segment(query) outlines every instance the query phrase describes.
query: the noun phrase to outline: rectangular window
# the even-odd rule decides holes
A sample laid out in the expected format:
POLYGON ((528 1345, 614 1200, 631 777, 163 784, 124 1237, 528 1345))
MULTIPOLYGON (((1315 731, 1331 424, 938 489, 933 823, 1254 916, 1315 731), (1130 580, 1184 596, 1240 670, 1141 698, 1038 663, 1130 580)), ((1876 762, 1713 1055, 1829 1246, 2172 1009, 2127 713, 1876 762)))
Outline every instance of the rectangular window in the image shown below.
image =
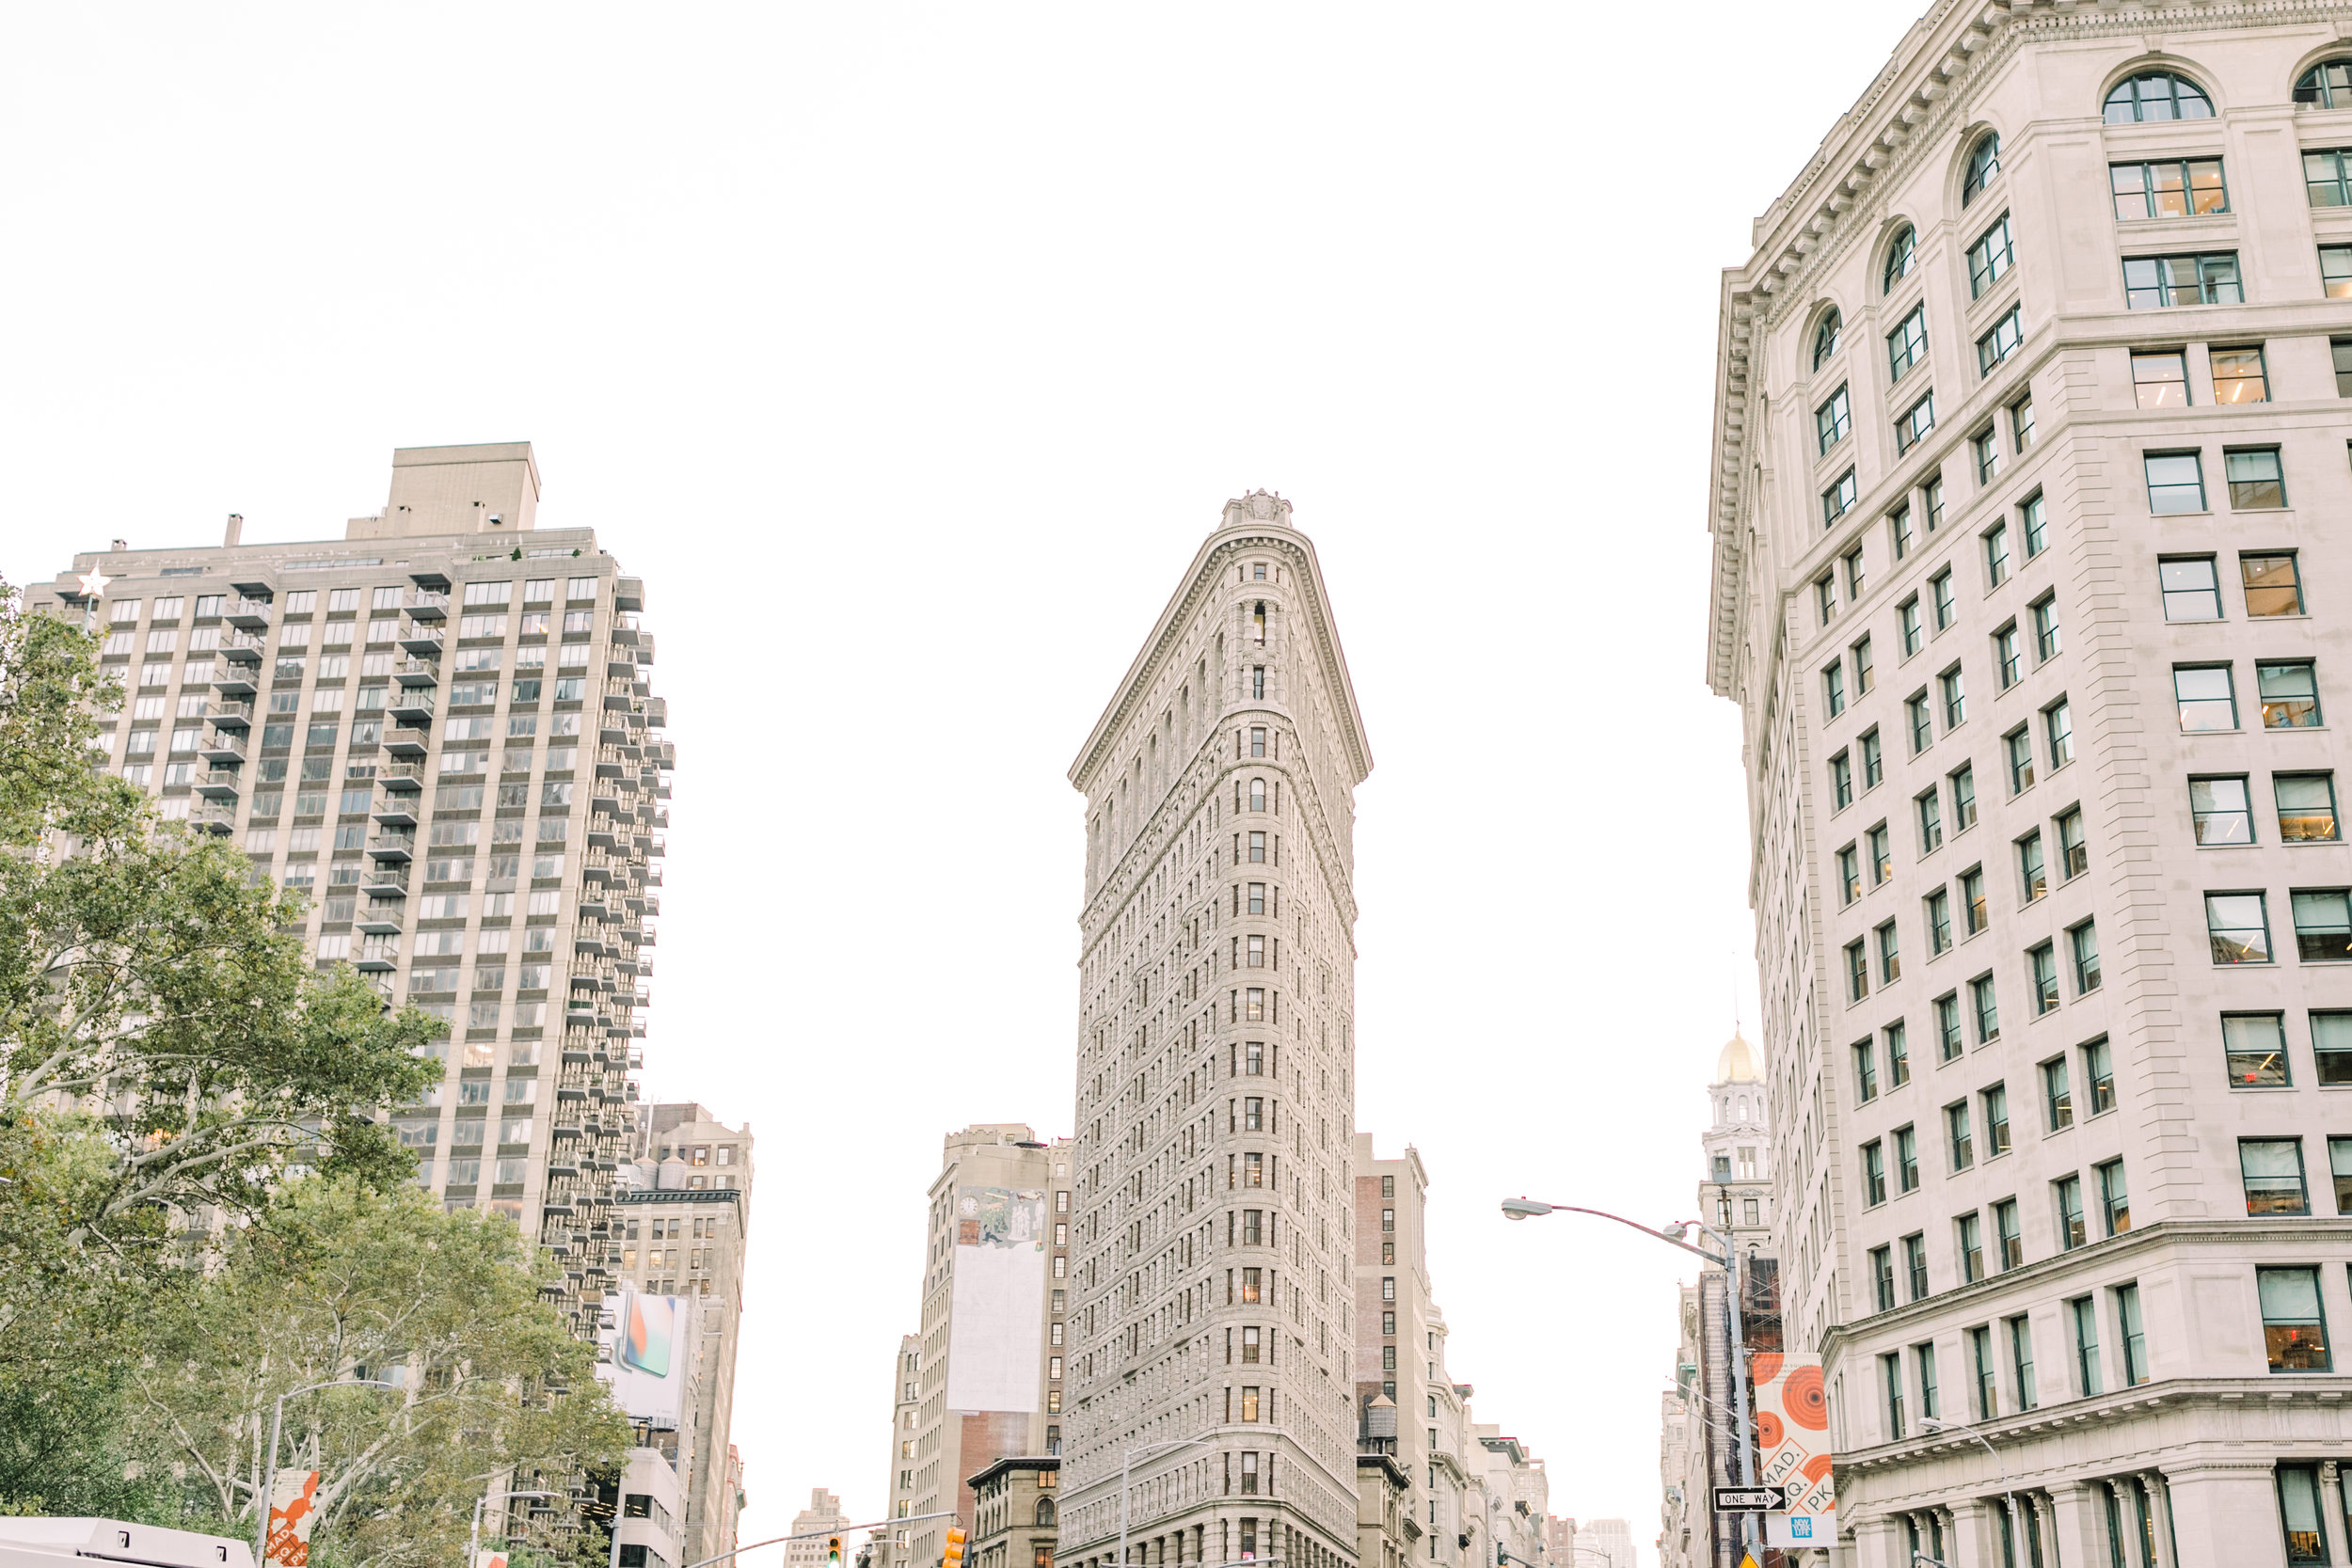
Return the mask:
POLYGON ((1850 468, 1831 486, 1822 493, 1821 499, 1825 528, 1833 526, 1848 513, 1856 502, 1858 492, 1855 471, 1850 468))
POLYGON ((2056 960, 2052 943, 2043 942, 2028 950, 2027 957, 2032 989, 2032 1005, 2037 1017, 2055 1010, 2061 1003, 2056 960))
POLYGON ((2003 737, 2010 788, 2013 796, 2030 788, 2036 781, 2034 753, 2029 731, 2023 725, 2003 737))
POLYGON ((1927 692, 1921 689, 1905 701, 1905 717, 1912 754, 1916 755, 1933 742, 1933 734, 1931 705, 1927 692))
POLYGON ((1883 1034, 1887 1055, 1887 1068, 1890 1087, 1900 1087, 1907 1084, 1910 1078, 1907 1051, 1907 1030, 1905 1024, 1899 1021, 1885 1027, 1883 1034))
POLYGON ((2008 273, 2013 261, 2010 217, 2005 214, 1976 241, 1967 253, 1972 299, 1980 297, 2008 273))
MULTIPOLYGON (((2352 1085, 2352 1013, 2338 1011, 2312 1011, 2308 1016, 2316 1064, 2318 1082, 2325 1086, 2352 1085)), ((2352 1206, 2340 1206, 2340 1212, 2352 1216, 2352 1206)))
POLYGON ((1875 1043, 1866 1038, 1851 1047, 1854 1064, 1858 1102, 1867 1103, 1875 1099, 1878 1092, 1875 1043))
POLYGON ((1834 809, 1841 810, 1851 803, 1853 797, 1852 774, 1848 753, 1841 751, 1829 759, 1834 809))
POLYGON ((1981 867, 1971 867, 1961 875, 1960 886, 1963 908, 1963 917, 1966 934, 1972 936, 1987 928, 1989 923, 1981 867))
POLYGON ((2088 870, 2088 850, 2082 813, 2078 806, 2061 813, 2056 819, 2063 877, 2070 879, 2082 875, 2088 870))
POLYGON ((2298 560, 2295 551, 2259 554, 2240 554, 2239 561, 2247 611, 2250 617, 2298 616, 2306 612, 2300 596, 2298 560))
POLYGON ((2310 206, 2316 208, 2352 205, 2352 152, 2344 150, 2306 150, 2302 155, 2310 206))
POLYGON ((1824 668, 1821 673, 1827 716, 1834 718, 1842 712, 1846 705, 1844 666, 1842 659, 1824 668))
POLYGON ((2307 660, 2257 664, 2258 687, 2265 728, 2317 727, 2321 721, 2313 662, 2307 660))
POLYGON ((2030 606, 2037 662, 2046 662, 2061 651, 2059 623, 2054 595, 2046 595, 2030 606))
POLYGON ((2067 933, 2070 954, 2078 996, 2099 990, 2103 977, 2096 938, 2095 923, 2088 921, 2068 929, 2067 933))
POLYGON ((2073 1325, 2078 1389, 2080 1397, 2093 1397, 2104 1392, 2094 1297, 2085 1296, 2068 1301, 2067 1306, 2073 1325))
POLYGON ((1881 1246, 1870 1250, 1867 1256, 1873 1286, 1874 1299, 1880 1311, 1891 1310, 1896 1305, 1891 1246, 1881 1246))
POLYGON ((1818 451, 1824 455, 1848 436, 1851 430, 1851 413, 1848 388, 1842 385, 1816 410, 1818 451))
POLYGON ((1917 653, 1924 644, 1924 633, 1917 596, 1915 594, 1904 599, 1898 607, 1899 631, 1903 657, 1907 657, 1917 653))
POLYGON ((2020 1216, 2016 1199, 2009 1198, 1995 1203, 1993 1207, 1995 1233, 1999 1249, 2000 1269, 2004 1272, 2019 1267, 2024 1262, 2020 1216))
POLYGON ((2221 1015, 2221 1030, 2229 1081, 2233 1087, 2289 1085, 2290 1080, 2281 1013, 2241 1013, 2221 1015))
POLYGON ((1928 345, 1923 303, 1915 307, 1886 337, 1891 381, 1899 382, 1926 356, 1928 345))
POLYGON ((2019 1410, 2026 1411, 2036 1408, 2037 1399, 2030 1323, 2028 1316, 2020 1315, 2006 1320, 2012 1380, 2012 1390, 2019 1410))
POLYGON ((1977 1044, 1984 1045, 1999 1038, 2000 1033, 1994 977, 1988 974, 1969 982, 1972 1008, 1975 1017, 1977 1044))
MULTIPOLYGON (((1876 787, 1883 779, 1883 752, 1878 730, 1872 727, 1858 738, 1863 759, 1864 787, 1867 791, 1876 787)), ((1867 658, 1867 640, 1859 651, 1860 656, 1867 658)))
POLYGON ((2227 665, 2174 666, 2173 674, 2179 724, 2184 733, 2213 733, 2235 730, 2238 726, 2231 668, 2227 665))
POLYGON ((2011 1145, 2005 1085, 1996 1085, 1980 1092, 1979 1097, 1982 1112, 1985 1132, 1986 1158, 1994 1158, 2010 1152, 2011 1145))
POLYGON ((1918 1381, 1918 1412, 1922 1418, 1936 1418, 1941 1416, 1934 1346, 1930 1342, 1915 1345, 1913 1351, 1915 1367, 1918 1381))
MULTIPOLYGON (((2034 405, 2029 396, 2011 403, 2008 408, 2013 450, 2022 454, 2032 445, 2035 437, 2034 405)), ((2037 553, 2030 546, 2027 554, 2037 553)))
POLYGON ((1845 947, 1849 1002, 1858 1002, 1868 994, 1868 974, 1866 949, 1864 942, 1858 939, 1845 947))
POLYGON ((1910 1301, 1919 1301, 1930 1294, 1927 1258, 1923 1235, 1915 1234, 1901 1239, 1910 1301))
POLYGON ((1961 668, 1956 664, 1943 673, 1939 678, 1945 729, 1948 732, 1964 722, 1966 715, 1964 689, 1961 668))
POLYGON ((1846 591, 1849 601, 1857 601, 1863 595, 1866 579, 1863 549, 1858 546, 1840 558, 1844 568, 1846 591))
POLYGON ((1944 491, 1940 476, 1929 478, 1922 487, 1921 494, 1926 518, 1927 531, 1931 535, 1939 529, 1944 518, 1944 491))
POLYGON ((2328 1371, 2332 1364, 2328 1345, 2316 1267, 2257 1268, 2258 1297, 2262 1313, 2268 1367, 2272 1372, 2328 1371))
POLYGON ((1931 787, 1915 799, 1921 851, 1923 855, 1940 847, 1944 838, 1941 814, 1940 794, 1936 788, 1931 787))
POLYGON ((1975 1151, 1970 1106, 1964 1100, 1944 1107, 1947 1140, 1948 1168, 1955 1173, 1972 1168, 1975 1162, 1975 1151))
POLYGON ((1815 582, 1819 618, 1820 625, 1826 626, 1835 618, 1836 603, 1836 586, 1834 575, 1826 573, 1815 582))
POLYGON ((1938 633, 1950 627, 1956 616, 1956 607, 1950 571, 1947 568, 1931 578, 1930 584, 1932 598, 1934 627, 1938 633))
POLYGON ((1934 422, 1933 393, 1931 388, 1914 404, 1895 421, 1894 432, 1899 455, 1908 452, 1932 430, 1934 422))
POLYGON ((2329 1137, 2328 1143, 2335 1212, 2338 1215, 2352 1216, 2352 1137, 2329 1137))
POLYGON ((1987 572, 1988 589, 1997 587, 2007 580, 2010 570, 2009 532, 2005 523, 1996 523, 1983 534, 1984 553, 1987 572))
POLYGON ((2240 1138, 2238 1145, 2247 1214, 2250 1216, 2274 1215, 2308 1215, 2311 1212, 2299 1138, 2240 1138))
POLYGON ((2068 1064, 2062 1055, 2041 1064, 2040 1069, 2045 1106, 2045 1126, 2048 1131, 2057 1132, 2072 1126, 2074 1121, 2068 1064))
POLYGON ((2333 298, 2352 298, 2352 245, 2321 245, 2318 251, 2324 296, 2333 298))
POLYGON ((1888 516, 1891 549, 1894 561, 1899 562, 1906 559, 1913 542, 1910 508, 1906 505, 1897 507, 1888 516))
POLYGON ((1876 1139, 1863 1145, 1861 1150, 1865 1202, 1867 1207, 1885 1202, 1887 1196, 1883 1145, 1876 1139))
POLYGON ((2127 309, 2137 309, 2208 304, 2243 304, 2235 252, 2127 258, 2122 262, 2127 309))
POLYGON ((2231 348, 2214 347, 2209 351, 2216 402, 2222 404, 2257 404, 2268 402, 2265 349, 2258 345, 2231 348))
POLYGON ((2039 491, 2023 502, 2020 512, 2028 560, 2035 558, 2047 547, 2047 513, 2043 497, 2039 491))
POLYGON ((1900 978, 1900 961, 1896 923, 1889 921, 1876 928, 1876 934, 1882 985, 1891 985, 1900 978))
POLYGON ((2013 307, 1985 333, 1977 340, 1980 374, 1987 374, 2016 349, 2022 341, 2022 321, 2020 308, 2013 307))
POLYGON ((1907 1428, 1900 1353, 1886 1353, 1880 1355, 1889 1441, 1899 1441, 1905 1436, 1907 1428))
POLYGON ((1861 889, 1858 850, 1855 846, 1849 845, 1836 851, 1838 879, 1843 903, 1850 904, 1858 898, 1861 889))
POLYGON ((2206 509, 2201 473, 2201 454, 2196 451, 2177 452, 2150 452, 2143 455, 2143 467, 2149 508, 2153 515, 2201 513, 2206 509))
POLYGON ((2352 397, 2352 339, 2337 339, 2331 341, 2331 356, 2337 391, 2340 397, 2352 397))
POLYGON ((2133 352, 2130 357, 2137 405, 2146 408, 2186 406, 2190 403, 2185 368, 2185 354, 2181 348, 2133 352))
POLYGON ((2229 211, 2220 159, 2216 158, 2112 164, 2109 168, 2115 217, 2122 221, 2219 214, 2229 211))
POLYGON ((2286 504, 2280 458, 2278 448, 2266 448, 2225 451, 2225 477, 2233 510, 2283 508, 2286 504))
POLYGON ((1899 1192, 1908 1193, 1918 1190, 1920 1180, 1916 1134, 1915 1128, 1908 1124, 1894 1131, 1898 1187, 1899 1192))
POLYGON ((2266 924, 2266 895, 2260 893, 2208 893, 2204 898, 2212 961, 2217 964, 2266 963, 2272 961, 2266 924))
POLYGON ((2341 962, 2352 958, 2352 896, 2344 889, 2295 891, 2291 895, 2291 909, 2296 928, 2299 961, 2310 963, 2341 962))
POLYGON ((1980 1219, 1977 1213, 1971 1212, 1958 1217, 1956 1221, 1956 1243, 1963 1284, 1976 1283, 1984 1277, 1984 1265, 1980 1219))
POLYGON ((1882 823, 1871 828, 1866 835, 1872 886, 1880 885, 1887 880, 1891 871, 1891 854, 1889 847, 1889 833, 1885 824, 1882 823))
POLYGON ((2061 1250, 2074 1250, 2087 1244, 2089 1239, 2083 1208, 2080 1176, 2070 1174, 2052 1183, 2057 1214, 2058 1238, 2061 1250))
POLYGON ((2061 699, 2042 710, 2044 736, 2049 753, 2051 768, 2054 772, 2070 765, 2073 759, 2073 752, 2070 705, 2065 699, 2061 699))
POLYGON ((2149 1374, 2137 1289, 2135 1282, 2115 1287, 2113 1293, 2124 1386, 2136 1386, 2146 1382, 2149 1374))
POLYGON ((2318 1466, 2280 1463, 2275 1468, 2286 1560, 2291 1568, 2315 1568, 2331 1560, 2324 1521, 2318 1466))
POLYGON ((1997 477, 2001 467, 2002 452, 1996 430, 1988 425, 1971 438, 1972 464, 1979 485, 1990 485, 1997 477))
POLYGON ((2159 560, 2159 581, 2165 619, 2169 622, 2218 620, 2223 616, 2214 557, 2202 557, 2159 560))
POLYGON ((1948 776, 1953 804, 1953 832, 1965 832, 1977 823, 1977 812, 1972 765, 1964 764, 1948 776))
POLYGON ((1948 993, 1936 999, 1932 1006, 1938 1038, 1940 1058, 1945 1061, 1953 1060, 1963 1053, 1964 1047, 1958 999, 1956 993, 1948 993))

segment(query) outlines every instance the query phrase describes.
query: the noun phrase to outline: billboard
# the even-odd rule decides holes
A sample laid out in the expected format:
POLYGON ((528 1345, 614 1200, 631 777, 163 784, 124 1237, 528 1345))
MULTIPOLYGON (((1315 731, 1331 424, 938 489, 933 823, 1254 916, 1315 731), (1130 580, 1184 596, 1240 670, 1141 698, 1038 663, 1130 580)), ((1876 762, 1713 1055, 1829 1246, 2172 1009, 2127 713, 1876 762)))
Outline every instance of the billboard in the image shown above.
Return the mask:
POLYGON ((1752 1358, 1760 1485, 1781 1489, 1791 1500, 1785 1512, 1767 1515, 1767 1544, 1782 1545, 1825 1544, 1836 1533, 1835 1498, 1825 1389, 1819 1356, 1765 1353, 1752 1358))
POLYGON ((688 1297, 646 1295, 626 1288, 609 1301, 609 1312, 599 1333, 608 1354, 596 1370, 610 1386, 615 1402, 629 1418, 661 1428, 676 1428, 681 1422, 685 1386, 691 1373, 699 1341, 695 1332, 695 1299, 688 1297))
POLYGON ((1032 1413, 1038 1409, 1047 1248, 1046 1196, 1043 1190, 959 1185, 953 1212, 952 1296, 946 1404, 949 1411, 1032 1413))

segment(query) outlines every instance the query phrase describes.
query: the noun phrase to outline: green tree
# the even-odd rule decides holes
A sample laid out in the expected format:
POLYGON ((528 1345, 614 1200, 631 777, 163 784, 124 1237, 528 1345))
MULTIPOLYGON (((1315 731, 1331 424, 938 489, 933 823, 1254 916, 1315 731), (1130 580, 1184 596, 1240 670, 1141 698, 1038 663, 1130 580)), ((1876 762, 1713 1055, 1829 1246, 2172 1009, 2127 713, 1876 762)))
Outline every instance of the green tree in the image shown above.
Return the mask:
MULTIPOLYGON (((352 1568, 397 1568, 460 1560, 473 1505, 495 1477, 513 1476, 515 1488, 566 1492, 584 1469, 617 1464, 630 1442, 627 1424, 594 1374, 595 1347, 570 1337, 564 1320, 540 1294, 558 1283, 554 1266, 503 1217, 442 1210, 413 1186, 374 1192, 351 1176, 295 1182, 265 1224, 237 1233, 206 1288, 181 1295, 151 1330, 146 1359, 135 1375, 134 1446, 151 1470, 182 1477, 193 1510, 251 1526, 276 1398, 307 1384, 351 1378, 385 1378, 397 1389, 323 1389, 289 1401, 283 1465, 321 1470, 316 1544, 352 1568)), ((555 1540, 556 1555, 594 1555, 595 1543, 555 1540)))

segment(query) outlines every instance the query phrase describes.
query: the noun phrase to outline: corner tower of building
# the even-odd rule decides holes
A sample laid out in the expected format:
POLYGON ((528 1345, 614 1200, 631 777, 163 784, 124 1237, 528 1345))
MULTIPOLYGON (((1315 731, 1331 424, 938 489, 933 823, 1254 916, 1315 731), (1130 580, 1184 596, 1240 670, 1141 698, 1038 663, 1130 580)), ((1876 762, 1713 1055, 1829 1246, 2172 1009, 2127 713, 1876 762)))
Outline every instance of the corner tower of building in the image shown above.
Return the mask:
POLYGON ((1352 1283, 1352 793, 1373 765, 1314 550, 1279 497, 1260 491, 1228 503, 1070 770, 1087 803, 1086 903, 1081 917, 1071 1363, 1059 1560, 1092 1568, 1119 1558, 1122 1462, 1133 1460, 1126 1515, 1130 1560, 1173 1564, 1274 1559, 1295 1568, 1355 1561, 1357 1527, 1352 1283))

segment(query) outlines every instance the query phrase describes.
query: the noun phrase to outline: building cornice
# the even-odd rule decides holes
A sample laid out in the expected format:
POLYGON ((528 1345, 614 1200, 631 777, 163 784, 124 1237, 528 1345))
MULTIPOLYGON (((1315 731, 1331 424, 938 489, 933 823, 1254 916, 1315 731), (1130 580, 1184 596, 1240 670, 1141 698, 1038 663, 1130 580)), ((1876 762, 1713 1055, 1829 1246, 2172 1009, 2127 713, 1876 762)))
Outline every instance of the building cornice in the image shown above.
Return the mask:
POLYGON ((1911 174, 1963 116, 1975 87, 2026 42, 2135 40, 2154 54, 2176 33, 2327 24, 2352 34, 2352 0, 2151 0, 2130 7, 2078 7, 2068 0, 1940 0, 1908 34, 1860 100, 1838 121, 1804 168, 1757 222, 1757 246, 1746 264, 1724 272, 1721 298, 1708 526, 1713 538, 1708 683, 1720 695, 1736 696, 1737 650, 1742 630, 1746 554, 1743 520, 1752 514, 1756 467, 1747 437, 1756 420, 1761 367, 1756 357, 1762 333, 1816 301, 1818 277, 1877 233, 1880 217, 1870 194, 1911 174))

